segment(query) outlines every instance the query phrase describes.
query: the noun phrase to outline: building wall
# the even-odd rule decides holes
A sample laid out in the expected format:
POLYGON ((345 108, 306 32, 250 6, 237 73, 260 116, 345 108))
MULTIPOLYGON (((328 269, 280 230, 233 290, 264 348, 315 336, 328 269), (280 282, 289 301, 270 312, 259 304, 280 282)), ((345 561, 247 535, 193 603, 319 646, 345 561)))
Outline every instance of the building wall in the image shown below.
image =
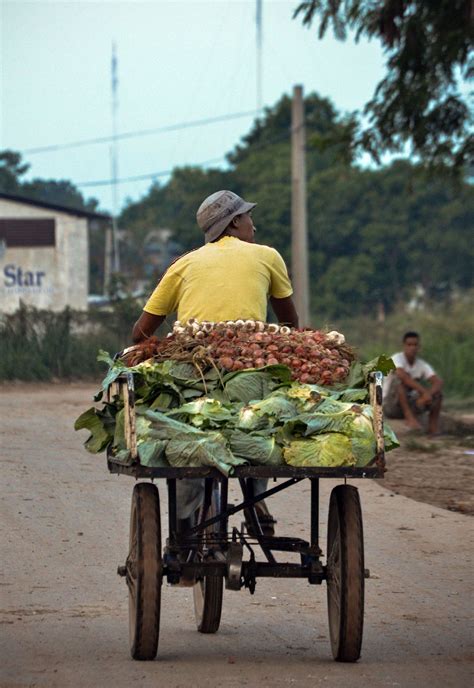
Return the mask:
POLYGON ((51 219, 55 219, 55 246, 35 247, 7 247, 4 253, 0 253, 0 312, 11 313, 18 309, 21 299, 26 305, 55 310, 61 310, 66 306, 80 310, 87 310, 88 282, 88 242, 87 219, 77 217, 73 215, 4 199, 0 199, 0 218, 51 219))

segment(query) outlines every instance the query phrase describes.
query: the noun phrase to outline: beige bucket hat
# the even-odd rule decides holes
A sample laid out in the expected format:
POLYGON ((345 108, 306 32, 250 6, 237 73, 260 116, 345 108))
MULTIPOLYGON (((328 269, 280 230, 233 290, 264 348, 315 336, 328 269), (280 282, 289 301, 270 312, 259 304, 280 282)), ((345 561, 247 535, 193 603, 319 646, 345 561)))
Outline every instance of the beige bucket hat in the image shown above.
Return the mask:
POLYGON ((205 244, 218 238, 236 216, 248 212, 254 208, 257 204, 248 202, 233 192, 228 190, 222 190, 214 193, 206 198, 199 207, 196 214, 197 223, 204 232, 205 236, 205 244))

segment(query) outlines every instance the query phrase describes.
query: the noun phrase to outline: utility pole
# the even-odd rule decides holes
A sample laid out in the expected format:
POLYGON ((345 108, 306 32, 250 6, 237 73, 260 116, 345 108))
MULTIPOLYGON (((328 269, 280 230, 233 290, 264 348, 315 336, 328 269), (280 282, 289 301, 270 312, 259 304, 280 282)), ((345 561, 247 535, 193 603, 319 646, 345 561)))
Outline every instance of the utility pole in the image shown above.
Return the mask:
POLYGON ((118 99, 118 62, 116 45, 113 41, 112 46, 111 77, 112 109, 112 129, 113 141, 111 149, 112 187, 112 205, 113 217, 112 226, 113 248, 113 264, 112 268, 114 273, 120 272, 120 262, 117 219, 118 211, 118 191, 117 187, 118 169, 118 152, 117 129, 118 99))
POLYGON ((112 269, 113 247, 113 234, 112 223, 108 222, 105 231, 104 265, 103 292, 104 297, 109 296, 110 290, 110 285, 112 269))
POLYGON ((300 327, 309 327, 309 274, 307 228, 305 147, 306 143, 303 91, 302 86, 296 85, 293 90, 292 109, 291 136, 292 198, 291 212, 292 230, 292 278, 295 304, 299 317, 300 327))
POLYGON ((256 78, 256 92, 257 110, 261 110, 263 102, 262 90, 263 86, 262 79, 262 47, 263 39, 262 16, 262 0, 256 0, 256 47, 257 63, 256 67, 257 71, 256 78))

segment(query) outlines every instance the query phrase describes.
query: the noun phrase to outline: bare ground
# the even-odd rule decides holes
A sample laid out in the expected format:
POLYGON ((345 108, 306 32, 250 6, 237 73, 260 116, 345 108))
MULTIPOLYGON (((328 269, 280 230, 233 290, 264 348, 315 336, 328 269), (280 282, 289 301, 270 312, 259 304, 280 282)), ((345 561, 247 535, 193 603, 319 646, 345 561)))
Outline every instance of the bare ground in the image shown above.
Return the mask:
POLYGON ((444 431, 442 435, 431 440, 425 435, 407 431, 402 421, 389 421, 396 433, 401 445, 400 449, 393 451, 387 455, 388 470, 384 480, 384 485, 399 494, 449 510, 474 515, 474 419, 467 415, 460 418, 444 416, 444 431))
MULTIPOLYGON (((326 590, 303 582, 271 579, 258 582, 256 595, 225 591, 222 627, 214 637, 195 632, 191 590, 164 587, 159 660, 140 664, 129 659, 126 585, 114 572, 126 555, 130 498, 133 482, 128 478, 108 475, 103 457, 88 455, 81 446, 86 433, 73 433, 74 418, 89 405, 94 388, 89 385, 18 385, 0 388, 0 438, 2 469, 1 507, 2 519, 1 539, 4 570, 0 583, 2 643, 1 687, 10 688, 25 686, 65 687, 194 686, 308 686, 321 685, 356 688, 385 686, 458 688, 469 684, 472 676, 470 661, 472 581, 469 552, 470 519, 462 513, 447 510, 452 507, 469 512, 466 485, 470 458, 456 439, 441 439, 438 449, 413 447, 413 441, 424 444, 424 438, 402 437, 403 449, 388 455, 389 471, 385 481, 356 481, 363 504, 367 567, 372 571, 367 584, 363 657, 356 665, 335 664, 331 659, 327 627, 326 590), (404 497, 402 493, 437 504, 442 508, 404 497)), ((309 488, 304 482, 272 498, 272 509, 279 520, 278 533, 305 537, 309 516, 309 488)), ((334 481, 321 481, 321 525, 324 544, 329 493, 334 481)))

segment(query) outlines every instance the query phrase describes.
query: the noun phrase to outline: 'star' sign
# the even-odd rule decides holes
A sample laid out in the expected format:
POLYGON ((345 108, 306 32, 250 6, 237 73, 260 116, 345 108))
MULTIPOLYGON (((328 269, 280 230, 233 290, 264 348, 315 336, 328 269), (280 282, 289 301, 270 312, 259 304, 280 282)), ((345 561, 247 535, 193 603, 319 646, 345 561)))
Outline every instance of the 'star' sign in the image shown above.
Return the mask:
POLYGON ((39 271, 23 270, 22 267, 11 264, 7 264, 4 268, 4 287, 33 287, 38 288, 44 287, 43 280, 46 276, 45 271, 39 271))

